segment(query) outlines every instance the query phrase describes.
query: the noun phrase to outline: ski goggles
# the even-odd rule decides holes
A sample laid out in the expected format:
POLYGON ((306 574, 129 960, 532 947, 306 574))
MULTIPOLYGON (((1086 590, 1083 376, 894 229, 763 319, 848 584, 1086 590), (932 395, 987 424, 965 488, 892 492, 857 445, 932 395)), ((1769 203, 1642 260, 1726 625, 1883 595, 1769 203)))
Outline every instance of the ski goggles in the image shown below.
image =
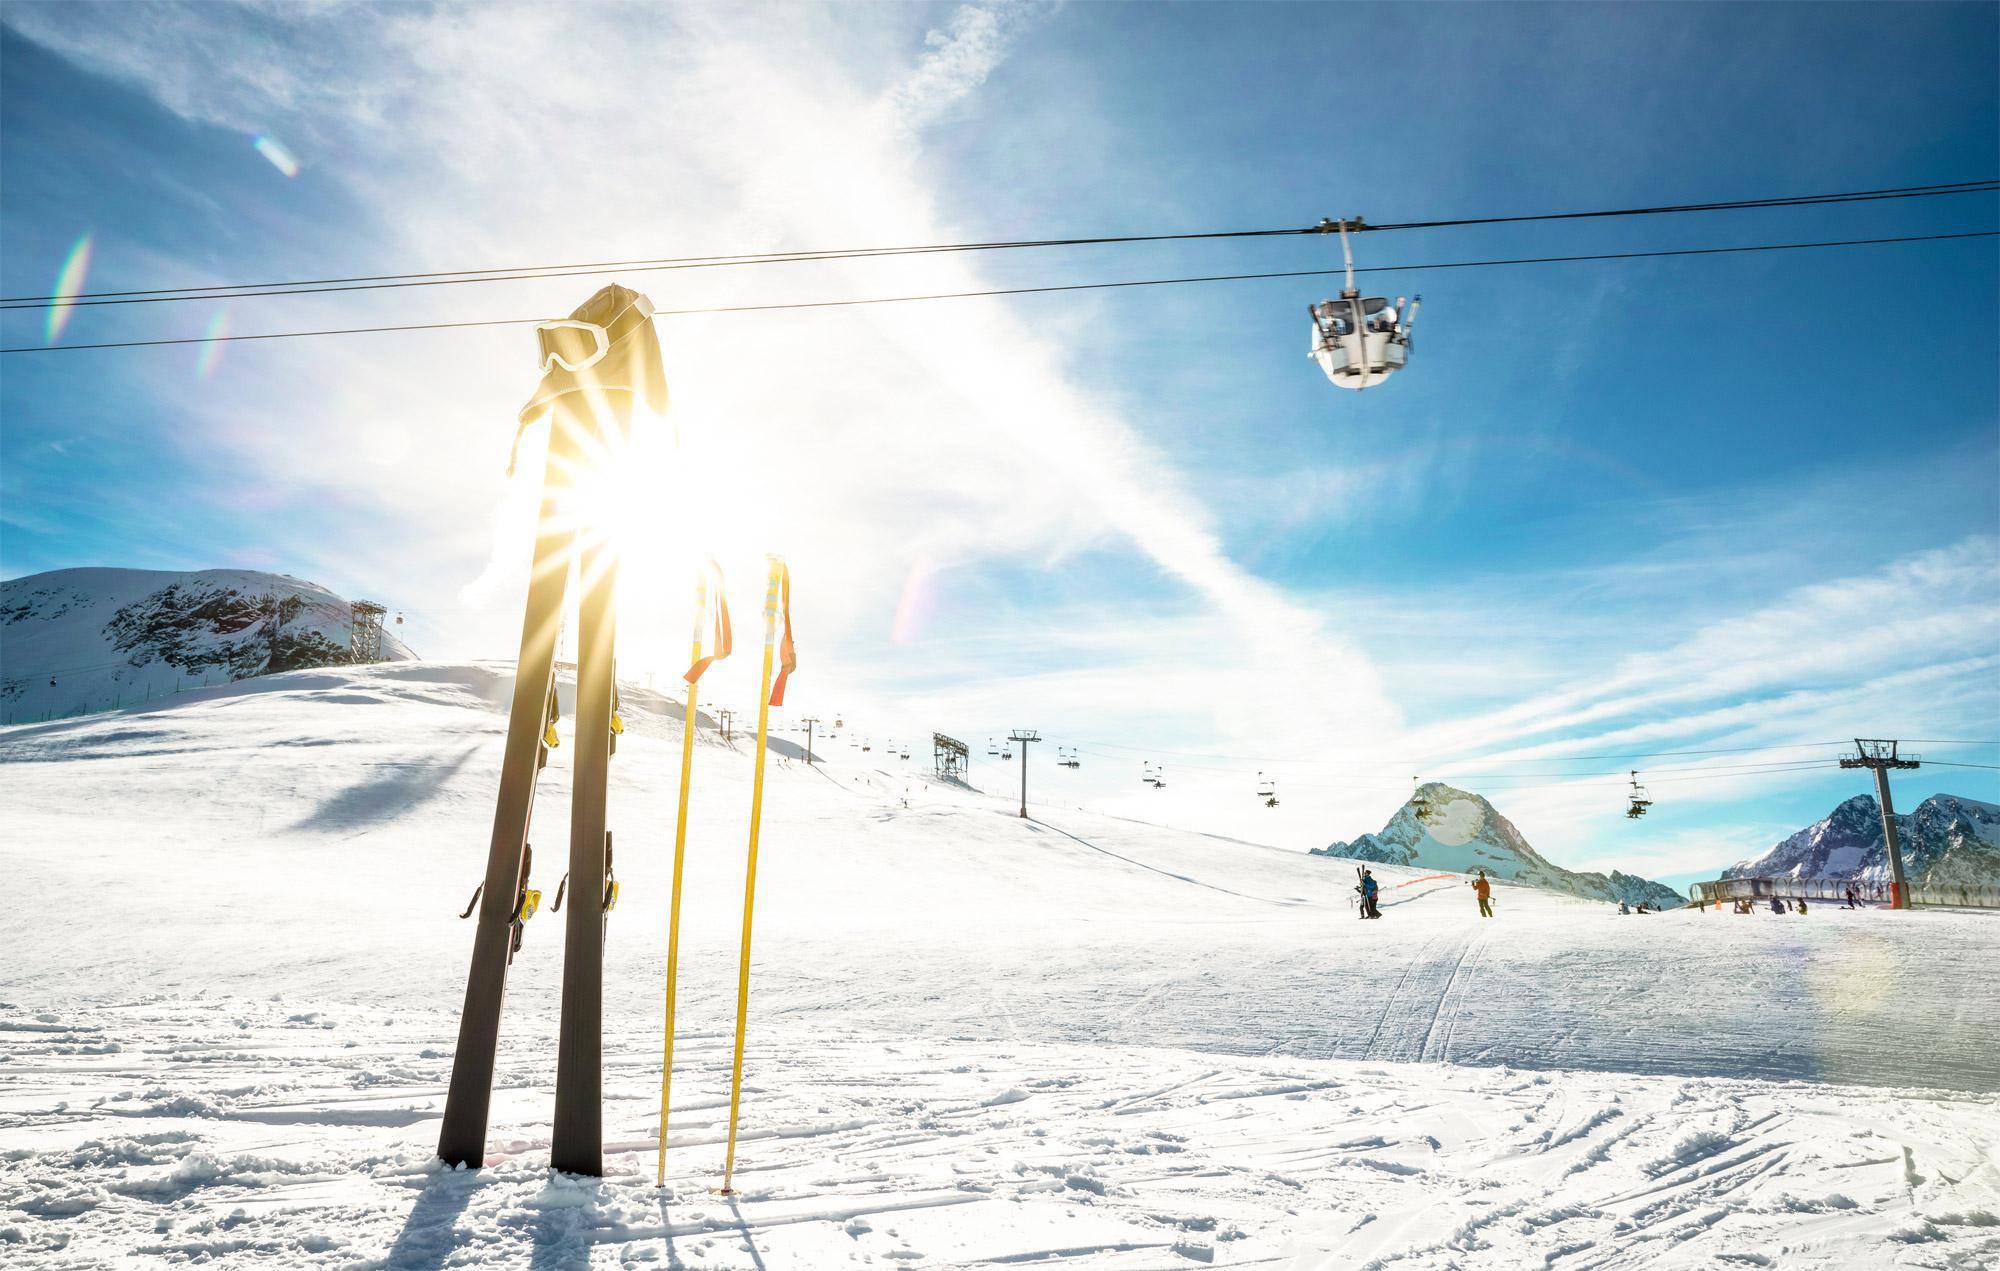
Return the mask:
POLYGON ((536 328, 540 355, 540 369, 545 373, 557 366, 572 373, 581 372, 595 365, 608 354, 610 347, 609 333, 604 326, 575 319, 560 319, 542 323, 536 328))
POLYGON ((540 358, 540 368, 544 374, 558 366, 570 373, 579 373, 596 365, 608 355, 613 345, 628 335, 651 315, 651 304, 636 300, 603 324, 572 318, 550 320, 539 324, 536 329, 540 358), (636 319, 627 320, 637 311, 636 319))

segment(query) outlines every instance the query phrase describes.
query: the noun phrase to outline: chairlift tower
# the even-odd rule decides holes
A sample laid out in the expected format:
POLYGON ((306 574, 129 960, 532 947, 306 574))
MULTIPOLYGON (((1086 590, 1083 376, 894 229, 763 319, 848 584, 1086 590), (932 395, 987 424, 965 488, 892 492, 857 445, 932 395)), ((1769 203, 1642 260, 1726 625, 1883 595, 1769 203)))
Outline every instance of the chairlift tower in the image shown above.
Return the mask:
POLYGON ((803 722, 807 737, 807 743, 805 753, 805 760, 808 766, 813 766, 814 760, 812 745, 814 729, 820 721, 815 717, 807 717, 803 722))
POLYGON ((387 611, 385 606, 371 601, 357 600, 350 604, 350 645, 352 661, 358 665, 373 664, 382 661, 383 620, 387 611))
POLYGON ((936 775, 941 779, 958 781, 962 782, 968 769, 969 751, 965 743, 940 733, 933 732, 934 763, 936 775))
POLYGON ((1019 816, 1024 819, 1028 816, 1026 802, 1028 745, 1041 740, 1038 730, 1016 729, 1010 733, 1009 741, 1018 744, 1021 749, 1021 798, 1019 816))
POLYGON ((1900 756, 1896 739, 1856 739, 1857 753, 1840 757, 1839 764, 1841 768, 1868 768, 1874 772, 1878 790, 1878 800, 1891 872, 1891 908, 1911 909, 1887 773, 1891 769, 1915 769, 1921 766, 1918 756, 1900 756))

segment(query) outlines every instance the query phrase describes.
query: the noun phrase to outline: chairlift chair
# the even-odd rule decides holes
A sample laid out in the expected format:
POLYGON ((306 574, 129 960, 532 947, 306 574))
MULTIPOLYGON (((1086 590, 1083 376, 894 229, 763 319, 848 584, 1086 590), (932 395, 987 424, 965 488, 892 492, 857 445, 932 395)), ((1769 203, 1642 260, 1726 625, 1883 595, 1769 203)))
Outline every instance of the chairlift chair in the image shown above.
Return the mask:
MULTIPOLYGON (((1433 814, 1433 807, 1428 797, 1419 784, 1418 788, 1411 801, 1412 808, 1421 823, 1427 824, 1431 821, 1433 814)), ((1420 778, 1413 778, 1413 781, 1420 782, 1420 778)))
POLYGON ((1652 803, 1646 787, 1637 782, 1637 770, 1631 770, 1631 787, 1628 798, 1627 818, 1635 820, 1645 815, 1652 803))
POLYGON ((1359 390, 1378 384, 1407 364, 1411 328, 1421 296, 1405 304, 1400 297, 1394 305, 1385 297, 1362 297, 1355 283, 1349 228, 1367 228, 1359 218, 1339 221, 1322 220, 1318 231, 1340 233, 1347 282, 1338 299, 1325 300, 1309 307, 1311 330, 1309 353, 1336 387, 1359 390))

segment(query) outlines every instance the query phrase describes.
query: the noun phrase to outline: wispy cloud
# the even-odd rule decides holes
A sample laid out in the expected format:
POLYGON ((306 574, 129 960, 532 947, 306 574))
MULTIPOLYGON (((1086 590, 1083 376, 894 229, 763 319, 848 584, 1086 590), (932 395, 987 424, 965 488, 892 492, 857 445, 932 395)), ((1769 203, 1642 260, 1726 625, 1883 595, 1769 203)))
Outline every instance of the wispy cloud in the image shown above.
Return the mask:
MULTIPOLYGON (((1978 537, 1843 574, 1814 556, 1811 527, 1721 535, 1709 553, 1635 562, 1602 577, 1498 569, 1473 585, 1420 579, 1363 603, 1297 590, 1245 567, 1260 537, 1414 512, 1440 482, 1476 485, 1484 440, 1448 427, 1371 468, 1320 463, 1247 477, 1177 467, 1144 416, 1084 387, 1061 331, 1024 304, 971 301, 937 306, 677 320, 662 324, 681 443, 636 500, 663 542, 720 549, 739 588, 751 588, 766 547, 792 553, 807 667, 798 687, 910 727, 1035 713, 1045 726, 1326 767, 1320 793, 1303 771, 1279 815, 1252 812, 1237 774, 1193 769, 1163 797, 1119 786, 1119 799, 1302 845, 1350 836, 1401 801, 1408 758, 1526 760, 1578 750, 1785 742, 1886 718, 1932 727, 1992 702, 1987 656, 2000 642, 1994 541, 1978 537), (893 647, 894 616, 917 569, 1057 577, 969 615, 944 609, 893 647), (1549 589, 1575 598, 1575 631, 1550 632, 1549 589), (1704 568, 1728 567, 1728 594, 1702 588, 1704 568), (1641 576, 1685 608, 1646 598, 1641 576)), ((263 179, 282 199, 337 185, 369 236, 339 245, 343 258, 396 269, 959 239, 927 142, 978 109, 1008 59, 1033 56, 1043 7, 962 5, 926 33, 920 11, 896 6, 790 7, 781 23, 724 6, 164 6, 12 6, 5 20, 85 66, 137 85, 188 119, 287 140, 304 167, 297 183, 263 179)), ((320 544, 327 565, 383 580, 448 637, 432 654, 511 654, 532 494, 501 477, 513 415, 534 376, 525 332, 499 331, 233 346, 178 445, 249 467, 268 506, 360 508, 383 530, 379 541, 320 544)), ((629 276, 667 307, 977 287, 991 278, 976 258, 935 257, 629 276)), ((231 310, 235 330, 566 312, 597 278, 528 285, 263 301, 231 310)), ((635 575, 624 596, 629 667, 669 667, 681 651, 686 579, 635 575)), ((1494 793, 1532 836, 1604 853, 1583 828, 1603 820, 1602 788, 1494 793)), ((1612 283, 1570 311, 1558 360, 1569 368, 1612 283)), ((748 697, 752 659, 736 659, 711 681, 718 697, 748 697)), ((1686 805, 1740 798, 1748 782, 1684 787, 1686 805)), ((157 371, 162 401, 188 390, 185 358, 157 371)), ((212 267, 159 260, 162 277, 213 282, 212 267)), ((1687 838, 1632 848, 1679 860, 1695 850, 1687 838)))
POLYGON ((979 89, 1004 60, 1022 34, 1044 16, 1050 6, 1036 4, 1006 3, 991 5, 960 5, 942 28, 929 30, 924 37, 925 50, 912 71, 889 91, 885 98, 897 120, 907 128, 918 129, 942 119, 979 89))

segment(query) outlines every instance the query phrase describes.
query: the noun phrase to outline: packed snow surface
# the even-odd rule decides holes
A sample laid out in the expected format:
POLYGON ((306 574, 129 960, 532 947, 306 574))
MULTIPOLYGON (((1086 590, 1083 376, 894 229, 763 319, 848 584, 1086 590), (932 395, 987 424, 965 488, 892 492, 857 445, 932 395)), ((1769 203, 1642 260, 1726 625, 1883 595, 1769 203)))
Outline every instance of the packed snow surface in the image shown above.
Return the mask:
MULTIPOLYGON (((0 1257, 20 1266, 929 1266, 1984 1266, 2000 1260, 2000 1066, 1993 916, 1947 911, 1617 915, 1613 906, 1503 882, 1484 921, 1462 876, 1381 864, 1384 920, 1356 921, 1351 863, 1068 810, 1018 819, 1009 801, 920 779, 920 762, 879 759, 835 738, 811 770, 775 742, 762 854, 738 1196, 719 1198, 751 748, 698 733, 676 1097, 665 1191, 653 1189, 666 896, 680 737, 673 704, 632 688, 610 796, 623 898, 608 932, 606 1180, 548 1172, 562 914, 533 920, 511 976, 487 1169, 447 1172, 431 1161, 473 929, 456 918, 484 868, 509 668, 412 663, 267 676, 134 710, 0 730, 0 854, 14 899, 0 925, 0 1257)), ((542 777, 536 886, 554 888, 567 835, 567 744, 542 777)))

